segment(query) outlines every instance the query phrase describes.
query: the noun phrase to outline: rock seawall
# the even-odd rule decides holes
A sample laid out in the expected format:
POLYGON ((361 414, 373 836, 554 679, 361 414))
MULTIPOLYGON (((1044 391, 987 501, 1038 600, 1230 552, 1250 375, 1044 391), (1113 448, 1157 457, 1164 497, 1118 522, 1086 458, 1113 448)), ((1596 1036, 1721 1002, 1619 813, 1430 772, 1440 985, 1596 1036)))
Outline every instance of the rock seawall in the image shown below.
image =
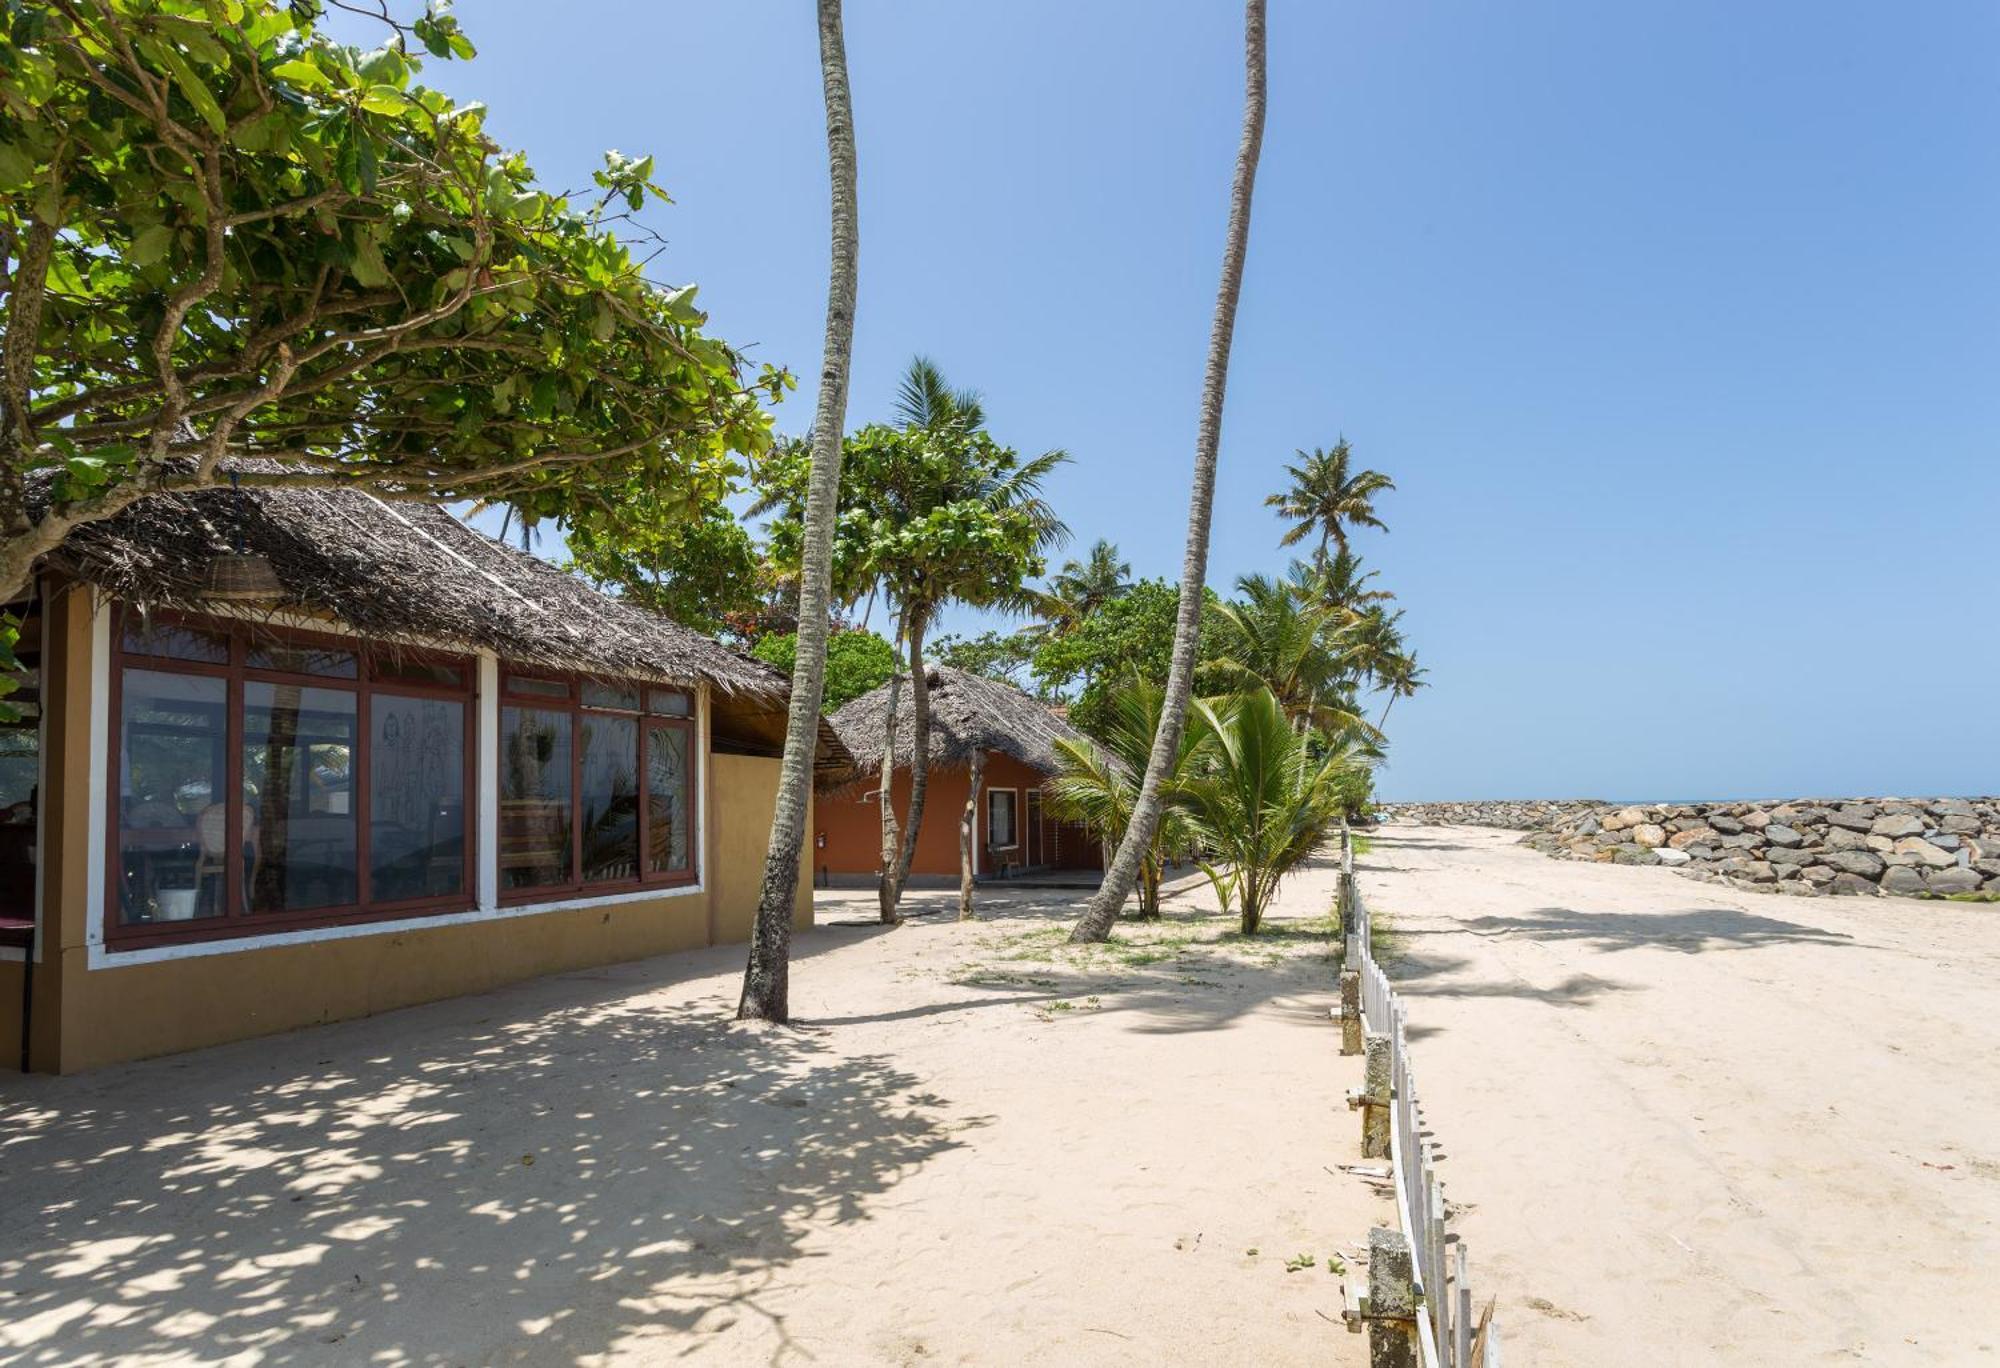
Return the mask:
POLYGON ((1803 895, 2000 895, 2000 797, 1919 799, 1884 798, 1654 805, 1617 805, 1550 802, 1384 805, 1386 820, 1495 826, 1529 832, 1522 842, 1553 857, 1673 867, 1690 877, 1764 891, 1803 895))

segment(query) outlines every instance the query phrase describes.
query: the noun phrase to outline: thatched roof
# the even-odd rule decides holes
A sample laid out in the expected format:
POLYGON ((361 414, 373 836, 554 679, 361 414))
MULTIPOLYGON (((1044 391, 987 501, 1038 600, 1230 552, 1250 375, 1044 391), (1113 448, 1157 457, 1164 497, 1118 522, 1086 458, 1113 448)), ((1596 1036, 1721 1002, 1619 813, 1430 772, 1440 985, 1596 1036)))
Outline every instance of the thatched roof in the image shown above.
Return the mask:
MULTIPOLYGON (((1055 742, 1059 739, 1088 744, 1088 739, 1047 705, 1010 684, 946 666, 932 665, 927 669, 931 715, 928 763, 933 770, 967 765, 974 750, 1005 754, 1048 775, 1063 767, 1055 742)), ((849 783, 880 771, 890 685, 885 685, 842 706, 831 715, 832 726, 854 758, 855 768, 840 782, 849 783)), ((909 683, 906 678, 898 696, 895 765, 907 766, 914 750, 914 718, 909 683)))
POLYGON ((288 593, 271 612, 330 619, 371 638, 407 644, 489 649, 509 660, 543 667, 688 684, 706 682, 723 694, 782 701, 790 684, 778 671, 677 623, 598 591, 573 575, 471 528, 443 508, 420 502, 385 501, 359 491, 262 488, 237 495, 226 489, 146 497, 112 519, 76 528, 51 560, 57 567, 143 608, 244 611, 204 600, 211 560, 234 547, 240 525, 243 547, 267 557, 288 593))

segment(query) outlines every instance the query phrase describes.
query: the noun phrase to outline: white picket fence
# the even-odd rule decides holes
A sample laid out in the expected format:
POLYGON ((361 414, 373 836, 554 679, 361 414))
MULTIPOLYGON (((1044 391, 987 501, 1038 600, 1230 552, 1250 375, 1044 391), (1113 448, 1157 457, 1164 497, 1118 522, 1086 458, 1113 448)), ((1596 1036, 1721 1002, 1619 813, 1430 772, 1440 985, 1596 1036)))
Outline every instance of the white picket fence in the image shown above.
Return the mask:
POLYGON ((1389 1036, 1391 1061, 1391 1157, 1401 1228, 1410 1245, 1419 1291, 1418 1334, 1425 1368, 1501 1368, 1498 1326, 1489 1320, 1483 1338, 1476 1343, 1477 1320, 1463 1240, 1448 1235, 1444 1188, 1437 1176, 1432 1142, 1422 1137, 1421 1116, 1407 1042, 1405 1009, 1372 951, 1372 920, 1355 878, 1352 835, 1343 828, 1340 889, 1346 935, 1346 965, 1359 971, 1365 1031, 1389 1036))

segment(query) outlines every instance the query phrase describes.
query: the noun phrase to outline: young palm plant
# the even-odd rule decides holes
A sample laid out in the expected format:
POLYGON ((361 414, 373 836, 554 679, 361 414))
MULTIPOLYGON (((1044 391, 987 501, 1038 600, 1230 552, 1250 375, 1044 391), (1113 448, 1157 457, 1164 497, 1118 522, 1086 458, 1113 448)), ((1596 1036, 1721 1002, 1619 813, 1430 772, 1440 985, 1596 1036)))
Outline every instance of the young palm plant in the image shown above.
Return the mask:
POLYGON ((1207 667, 1209 674, 1230 689, 1251 690, 1263 685, 1273 692, 1286 716, 1298 730, 1316 729, 1330 734, 1369 729, 1352 702, 1359 670, 1347 628, 1328 607, 1301 603, 1287 584, 1253 574, 1238 579, 1238 600, 1217 607, 1216 658, 1207 667))
POLYGON ((1358 762, 1346 747, 1335 745, 1324 750, 1294 729, 1276 697, 1266 687, 1227 698, 1198 700, 1194 710, 1209 738, 1203 772, 1185 785, 1185 799, 1197 833, 1215 866, 1228 865, 1227 876, 1210 871, 1225 904, 1235 901, 1244 935, 1254 935, 1282 880, 1321 845, 1349 802, 1358 762))
MULTIPOLYGON (((1134 678, 1107 699, 1108 721, 1093 744, 1056 740, 1065 767, 1047 787, 1052 815, 1084 824, 1108 849, 1123 839, 1137 800, 1139 779, 1148 761, 1164 701, 1164 690, 1155 682, 1134 678)), ((1194 850, 1197 837, 1186 806, 1185 785, 1192 778, 1206 744, 1206 730, 1197 722, 1184 730, 1174 766, 1162 780, 1162 815, 1142 855, 1137 885, 1141 918, 1156 918, 1160 913, 1160 886, 1167 863, 1194 850)))

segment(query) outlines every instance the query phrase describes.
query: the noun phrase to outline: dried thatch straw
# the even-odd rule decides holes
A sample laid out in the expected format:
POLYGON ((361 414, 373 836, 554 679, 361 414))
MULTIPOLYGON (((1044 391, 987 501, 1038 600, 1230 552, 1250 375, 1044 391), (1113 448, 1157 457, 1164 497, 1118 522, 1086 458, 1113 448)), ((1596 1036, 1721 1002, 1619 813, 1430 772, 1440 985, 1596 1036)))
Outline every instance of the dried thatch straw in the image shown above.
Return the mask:
MULTIPOLYGON (((1014 686, 951 667, 932 665, 927 670, 930 694, 929 768, 934 771, 968 765, 975 750, 1008 755, 1045 774, 1057 773, 1064 763, 1054 743, 1060 739, 1087 744, 1089 739, 1043 703, 1014 686)), ((854 769, 838 781, 844 786, 880 772, 889 689, 887 684, 846 704, 830 716, 835 731, 854 757, 854 769)), ((895 765, 906 766, 914 752, 914 715, 907 678, 898 698, 895 765)))
POLYGON ((144 498, 110 520, 77 527, 52 559, 56 567, 143 609, 218 610, 242 617, 243 605, 215 603, 207 597, 211 561, 238 546, 270 560, 285 596, 265 607, 269 613, 330 619, 370 638, 395 643, 492 650, 507 660, 548 668, 686 684, 706 682, 722 694, 782 704, 790 683, 779 671, 678 624, 598 591, 574 576, 467 526, 443 508, 420 502, 389 502, 352 490, 258 488, 237 494, 226 488, 144 498))

